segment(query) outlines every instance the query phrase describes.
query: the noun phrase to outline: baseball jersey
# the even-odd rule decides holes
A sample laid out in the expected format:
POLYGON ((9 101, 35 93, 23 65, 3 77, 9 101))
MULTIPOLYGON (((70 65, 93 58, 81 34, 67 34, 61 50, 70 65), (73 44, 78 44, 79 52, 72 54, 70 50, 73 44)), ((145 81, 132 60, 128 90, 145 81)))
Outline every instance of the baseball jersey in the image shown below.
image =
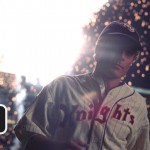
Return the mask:
POLYGON ((89 150, 150 150, 149 143, 149 122, 147 116, 147 110, 145 100, 143 97, 126 84, 123 84, 112 89, 108 92, 104 99, 101 98, 101 87, 91 76, 91 74, 82 74, 84 75, 70 76, 63 76, 59 77, 46 86, 42 90, 33 103, 19 122, 15 128, 15 130, 19 139, 22 143, 26 143, 31 135, 36 133, 41 134, 58 141, 67 141, 71 139, 87 143, 89 139, 89 150), (92 122, 94 122, 92 129, 92 122))

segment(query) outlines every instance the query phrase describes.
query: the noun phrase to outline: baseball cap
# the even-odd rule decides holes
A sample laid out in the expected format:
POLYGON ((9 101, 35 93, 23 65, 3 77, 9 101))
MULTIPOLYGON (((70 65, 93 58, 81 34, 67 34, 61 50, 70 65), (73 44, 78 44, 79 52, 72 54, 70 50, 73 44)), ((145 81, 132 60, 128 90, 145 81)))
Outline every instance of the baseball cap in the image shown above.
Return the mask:
POLYGON ((108 35, 114 36, 112 35, 117 36, 118 36, 118 40, 120 36, 121 37, 127 40, 127 38, 129 42, 135 42, 135 44, 137 48, 138 51, 142 51, 142 47, 140 43, 140 40, 139 35, 135 28, 131 26, 128 24, 116 21, 114 21, 112 22, 102 30, 101 34, 99 35, 97 43, 101 37, 106 36, 110 36, 108 35))

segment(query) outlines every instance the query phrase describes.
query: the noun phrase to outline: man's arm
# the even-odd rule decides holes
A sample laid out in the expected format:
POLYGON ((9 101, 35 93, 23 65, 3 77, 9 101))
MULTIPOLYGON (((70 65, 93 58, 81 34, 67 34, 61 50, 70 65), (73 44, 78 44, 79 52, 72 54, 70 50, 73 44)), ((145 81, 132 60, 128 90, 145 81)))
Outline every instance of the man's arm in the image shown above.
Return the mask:
POLYGON ((61 142, 63 143, 58 142, 60 143, 57 142, 57 143, 53 141, 45 136, 38 134, 34 134, 36 135, 32 135, 29 139, 25 147, 25 150, 35 150, 33 149, 38 150, 44 150, 42 149, 47 150, 52 150, 50 149, 55 150, 62 150, 60 149, 65 150, 67 149, 67 143, 61 142))
POLYGON ((26 145, 25 150, 35 150, 33 149, 40 150, 65 150, 69 149, 70 150, 82 150, 83 147, 88 147, 88 145, 81 142, 79 142, 72 140, 65 142, 54 141, 49 138, 48 138, 45 136, 38 134, 34 134, 36 135, 31 136, 27 144, 26 145))
POLYGON ((139 130, 140 134, 138 134, 137 140, 133 149, 134 150, 150 150, 150 143, 149 132, 150 134, 149 127, 149 122, 148 118, 145 118, 143 122, 142 121, 142 125, 140 129, 139 130))

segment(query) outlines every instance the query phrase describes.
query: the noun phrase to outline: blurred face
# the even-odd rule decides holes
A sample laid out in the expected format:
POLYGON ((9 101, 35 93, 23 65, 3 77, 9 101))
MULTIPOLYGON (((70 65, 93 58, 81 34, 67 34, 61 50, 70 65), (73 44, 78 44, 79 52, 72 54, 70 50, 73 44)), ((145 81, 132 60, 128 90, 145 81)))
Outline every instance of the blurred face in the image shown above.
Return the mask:
POLYGON ((124 47, 117 45, 120 43, 115 43, 115 47, 114 45, 114 41, 109 41, 109 42, 107 45, 105 40, 103 41, 102 39, 102 42, 97 47, 96 58, 97 62, 97 66, 99 66, 100 71, 105 77, 110 78, 120 78, 127 74, 128 71, 131 65, 135 59, 137 55, 136 51, 132 51, 134 50, 127 48, 129 47, 124 47))

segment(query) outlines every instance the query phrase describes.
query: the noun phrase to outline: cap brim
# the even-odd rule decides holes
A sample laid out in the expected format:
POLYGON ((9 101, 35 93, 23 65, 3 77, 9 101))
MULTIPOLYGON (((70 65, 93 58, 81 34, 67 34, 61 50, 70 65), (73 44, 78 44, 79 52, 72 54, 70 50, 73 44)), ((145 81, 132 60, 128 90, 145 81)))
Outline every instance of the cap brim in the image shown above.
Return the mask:
POLYGON ((140 51, 144 50, 143 49, 140 43, 136 40, 130 36, 126 34, 123 34, 118 32, 114 32, 112 33, 106 33, 109 35, 117 35, 115 36, 119 35, 118 36, 129 38, 127 39, 134 41, 137 45, 138 50, 140 51))

